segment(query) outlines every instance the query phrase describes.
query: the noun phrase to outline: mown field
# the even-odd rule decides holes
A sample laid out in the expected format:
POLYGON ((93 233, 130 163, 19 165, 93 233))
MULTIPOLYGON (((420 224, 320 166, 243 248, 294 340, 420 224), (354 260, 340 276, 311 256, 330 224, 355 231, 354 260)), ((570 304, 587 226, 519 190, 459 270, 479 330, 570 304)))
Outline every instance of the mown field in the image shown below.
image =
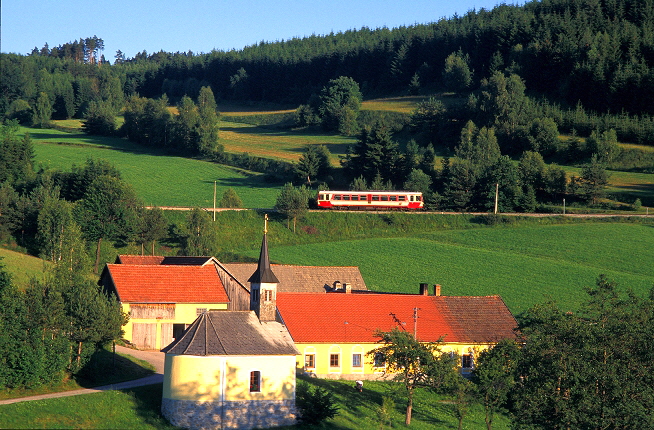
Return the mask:
POLYGON ((119 169, 124 179, 134 187, 138 195, 146 205, 170 206, 211 207, 213 203, 214 180, 217 182, 218 200, 227 188, 231 187, 235 189, 247 207, 273 207, 280 184, 269 184, 264 179, 264 175, 204 161, 162 154, 121 139, 102 137, 90 137, 81 133, 72 134, 55 130, 23 129, 30 132, 34 142, 35 160, 37 165, 69 171, 73 165, 82 166, 88 158, 103 159, 108 161, 119 169))

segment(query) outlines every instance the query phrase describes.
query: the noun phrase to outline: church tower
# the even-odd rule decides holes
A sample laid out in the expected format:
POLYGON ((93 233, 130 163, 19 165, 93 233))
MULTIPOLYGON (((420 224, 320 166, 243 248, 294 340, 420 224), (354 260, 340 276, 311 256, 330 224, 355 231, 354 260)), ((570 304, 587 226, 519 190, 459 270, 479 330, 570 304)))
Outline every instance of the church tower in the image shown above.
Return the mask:
POLYGON ((268 252, 267 239, 267 225, 268 217, 266 213, 264 223, 264 232, 258 265, 257 269, 248 280, 250 284, 250 310, 254 310, 259 318, 259 320, 263 322, 276 320, 276 300, 277 286, 279 281, 271 269, 268 252))

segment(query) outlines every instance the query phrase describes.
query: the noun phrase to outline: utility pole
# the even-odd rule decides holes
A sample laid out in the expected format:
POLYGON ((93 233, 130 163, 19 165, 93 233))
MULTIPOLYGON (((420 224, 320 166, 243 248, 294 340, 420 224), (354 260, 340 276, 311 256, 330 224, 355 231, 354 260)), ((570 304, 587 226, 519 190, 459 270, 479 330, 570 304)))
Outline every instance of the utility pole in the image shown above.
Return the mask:
POLYGON ((418 339, 417 338, 417 326, 418 314, 418 310, 420 310, 421 309, 416 307, 412 310, 414 310, 414 316, 413 314, 414 322, 414 338, 418 339))
POLYGON ((213 200, 213 220, 215 223, 216 219, 216 181, 214 181, 214 185, 213 200))
POLYGON ((565 217, 566 203, 565 198, 563 198, 563 214, 565 217))
POLYGON ((499 187, 499 183, 496 183, 495 201, 494 208, 494 214, 497 214, 498 210, 498 201, 499 187))

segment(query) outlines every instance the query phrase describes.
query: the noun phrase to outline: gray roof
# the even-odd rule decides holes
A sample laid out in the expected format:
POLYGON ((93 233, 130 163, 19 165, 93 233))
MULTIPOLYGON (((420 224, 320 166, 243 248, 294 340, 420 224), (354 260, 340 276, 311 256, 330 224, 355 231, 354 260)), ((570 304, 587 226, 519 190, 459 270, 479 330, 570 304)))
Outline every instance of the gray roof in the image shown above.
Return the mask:
POLYGON ((288 331, 285 326, 277 322, 260 322, 256 315, 253 311, 224 311, 219 310, 205 312, 198 317, 187 329, 182 336, 166 347, 162 351, 170 354, 203 356, 214 355, 295 355, 299 354, 288 331))
POLYGON ((267 240, 267 236, 264 232, 258 265, 256 271, 252 274, 248 280, 248 282, 253 283, 279 283, 279 281, 271 269, 270 264, 268 252, 267 240))
MULTIPOLYGON (((277 288, 277 292, 308 292, 323 293, 333 288, 335 281, 351 284, 353 290, 368 290, 358 267, 354 266, 304 266, 271 264, 271 268, 279 281, 277 288)), ((223 263, 224 267, 242 284, 249 288, 248 279, 257 269, 257 263, 223 263)))

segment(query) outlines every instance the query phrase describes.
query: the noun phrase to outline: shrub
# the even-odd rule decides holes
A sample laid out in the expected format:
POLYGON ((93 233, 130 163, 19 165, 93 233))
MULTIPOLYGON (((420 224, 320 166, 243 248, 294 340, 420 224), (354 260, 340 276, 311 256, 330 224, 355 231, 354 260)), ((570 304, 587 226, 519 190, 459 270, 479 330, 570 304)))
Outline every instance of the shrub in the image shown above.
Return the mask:
POLYGON ((331 393, 324 389, 319 387, 313 389, 305 382, 299 381, 296 392, 296 405, 300 413, 300 420, 304 423, 312 425, 318 424, 326 419, 333 418, 338 412, 339 407, 335 404, 335 400, 331 393))

